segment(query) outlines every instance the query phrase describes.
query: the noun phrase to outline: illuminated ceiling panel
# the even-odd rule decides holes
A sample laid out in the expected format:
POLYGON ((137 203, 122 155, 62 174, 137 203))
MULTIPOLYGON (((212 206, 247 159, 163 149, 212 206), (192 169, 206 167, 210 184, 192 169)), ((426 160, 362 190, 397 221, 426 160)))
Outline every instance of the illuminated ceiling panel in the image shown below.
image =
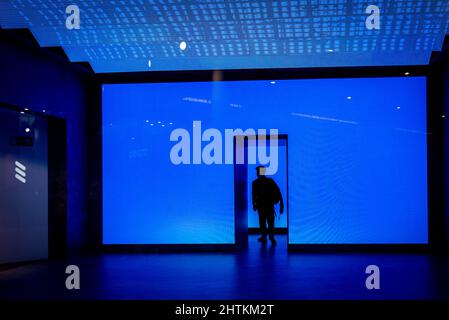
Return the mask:
POLYGON ((119 0, 102 1, 82 0, 70 2, 63 0, 0 0, 0 26, 4 28, 29 28, 41 46, 62 46, 71 61, 89 61, 96 72, 110 72, 256 68, 314 67, 404 65, 414 65, 427 64, 432 51, 440 50, 449 28, 449 1, 383 0, 370 1, 360 0, 298 0, 294 1, 220 0, 119 0), (66 6, 75 3, 80 9, 80 30, 70 30, 66 29, 66 6), (380 9, 380 30, 368 30, 365 24, 367 17, 366 9, 371 3, 380 9), (179 48, 182 41, 187 43, 185 50, 179 48))

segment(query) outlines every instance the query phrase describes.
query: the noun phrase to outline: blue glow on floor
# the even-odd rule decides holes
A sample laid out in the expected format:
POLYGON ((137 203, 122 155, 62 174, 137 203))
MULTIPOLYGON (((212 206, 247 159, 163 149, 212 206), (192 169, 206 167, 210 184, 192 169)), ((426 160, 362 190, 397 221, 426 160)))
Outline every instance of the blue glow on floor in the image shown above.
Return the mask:
POLYGON ((262 246, 256 240, 257 236, 251 236, 248 250, 232 253, 132 254, 112 254, 70 259, 65 261, 34 264, 0 272, 0 299, 155 299, 159 300, 170 299, 449 299, 448 287, 449 279, 447 272, 449 265, 449 258, 428 255, 404 254, 311 254, 287 253, 285 236, 278 236, 278 243, 277 247, 262 246), (66 264, 77 264, 81 271, 81 291, 67 291, 64 286, 65 276, 64 272, 66 264), (381 272, 381 291, 370 291, 365 288, 365 267, 370 264, 379 265, 381 272))

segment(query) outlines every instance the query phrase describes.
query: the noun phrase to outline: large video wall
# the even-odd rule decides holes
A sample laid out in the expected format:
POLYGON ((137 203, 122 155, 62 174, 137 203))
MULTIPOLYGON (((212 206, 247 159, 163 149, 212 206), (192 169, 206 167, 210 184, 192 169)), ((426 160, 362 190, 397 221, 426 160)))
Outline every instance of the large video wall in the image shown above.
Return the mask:
MULTIPOLYGON (((103 84, 103 243, 108 244, 233 244, 235 240, 234 211, 234 182, 232 133, 251 132, 258 134, 269 133, 271 129, 288 136, 289 243, 295 244, 427 244, 427 139, 426 116, 426 79, 421 77, 232 81, 128 84, 103 84)), ((274 170, 276 160, 283 158, 267 153, 264 161, 274 170)))

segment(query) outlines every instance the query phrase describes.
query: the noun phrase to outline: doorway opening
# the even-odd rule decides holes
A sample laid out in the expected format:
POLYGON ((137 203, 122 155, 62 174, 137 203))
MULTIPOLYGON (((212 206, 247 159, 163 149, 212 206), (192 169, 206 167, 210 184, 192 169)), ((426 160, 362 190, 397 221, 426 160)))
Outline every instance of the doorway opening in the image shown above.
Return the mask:
MULTIPOLYGON (((248 235, 257 234, 261 233, 259 222, 259 216, 258 212, 253 210, 252 201, 252 183, 257 177, 257 167, 264 164, 259 161, 259 157, 256 157, 256 161, 248 161, 248 154, 257 154, 261 152, 268 155, 270 152, 270 140, 268 136, 262 137, 267 142, 261 146, 257 143, 261 136, 245 136, 243 145, 236 143, 237 139, 243 137, 234 137, 234 179, 235 201, 236 245, 246 245, 248 242, 248 235), (237 164, 236 159, 237 152, 243 152, 245 162, 242 164, 237 164)), ((280 204, 275 204, 275 212, 274 235, 282 234, 287 236, 287 244, 288 242, 288 217, 289 213, 288 190, 288 136, 285 134, 278 135, 277 148, 277 169, 275 173, 271 174, 267 174, 267 177, 272 178, 279 188, 284 202, 284 212, 280 215, 280 204)))

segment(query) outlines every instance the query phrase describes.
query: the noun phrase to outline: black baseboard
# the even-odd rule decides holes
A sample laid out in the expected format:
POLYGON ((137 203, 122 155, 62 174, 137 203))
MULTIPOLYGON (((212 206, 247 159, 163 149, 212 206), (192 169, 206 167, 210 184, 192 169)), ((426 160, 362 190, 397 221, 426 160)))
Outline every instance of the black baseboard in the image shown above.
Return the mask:
POLYGON ((425 244, 349 244, 340 245, 338 244, 288 244, 288 251, 295 252, 324 253, 328 252, 331 253, 416 253, 431 253, 430 246, 425 244))
POLYGON ((45 259, 37 259, 39 260, 24 261, 9 263, 0 264, 0 272, 3 271, 13 269, 32 264, 44 262, 49 261, 45 259))
MULTIPOLYGON (((288 229, 286 228, 275 228, 275 234, 282 234, 284 235, 288 233, 288 229)), ((260 228, 248 228, 248 234, 260 234, 260 228)))
POLYGON ((201 252, 235 252, 240 248, 234 244, 170 244, 162 245, 158 244, 152 245, 139 245, 103 245, 101 251, 101 252, 106 253, 178 253, 201 252))

